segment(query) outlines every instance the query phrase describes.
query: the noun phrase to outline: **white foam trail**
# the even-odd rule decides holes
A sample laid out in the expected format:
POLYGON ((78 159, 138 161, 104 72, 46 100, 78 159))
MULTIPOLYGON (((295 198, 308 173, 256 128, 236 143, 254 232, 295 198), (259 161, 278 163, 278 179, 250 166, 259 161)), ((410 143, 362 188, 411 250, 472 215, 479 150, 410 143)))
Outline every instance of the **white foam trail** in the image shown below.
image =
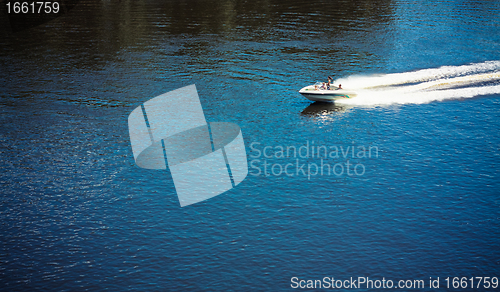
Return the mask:
POLYGON ((477 96, 485 95, 500 94, 500 85, 493 86, 471 87, 466 88, 442 90, 415 92, 406 93, 399 90, 385 91, 372 91, 370 92, 366 91, 358 93, 358 96, 350 99, 336 101, 336 103, 355 105, 376 105, 399 104, 420 104, 450 99, 469 98, 477 96))
POLYGON ((415 91, 418 90, 443 89, 455 87, 460 86, 465 86, 477 83, 484 82, 491 82, 495 81, 500 80, 500 72, 493 73, 486 73, 464 76, 445 79, 433 80, 434 81, 425 82, 406 87, 407 90, 411 90, 415 91))
POLYGON ((351 99, 338 101, 339 103, 357 105, 362 105, 403 104, 411 103, 418 104, 449 99, 466 98, 483 95, 500 94, 500 61, 488 61, 488 62, 458 66, 448 66, 432 69, 427 69, 411 72, 399 73, 371 76, 352 76, 340 79, 335 82, 343 85, 341 87, 358 92, 358 96, 351 99), (483 87, 478 85, 483 83, 483 87))

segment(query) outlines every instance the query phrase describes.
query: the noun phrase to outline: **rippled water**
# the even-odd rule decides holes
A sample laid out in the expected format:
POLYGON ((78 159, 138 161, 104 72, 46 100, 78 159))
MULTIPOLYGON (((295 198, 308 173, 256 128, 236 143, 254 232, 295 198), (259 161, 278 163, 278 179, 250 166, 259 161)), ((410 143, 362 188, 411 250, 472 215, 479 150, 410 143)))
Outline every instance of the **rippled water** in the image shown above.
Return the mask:
POLYGON ((0 282, 3 290, 280 290, 290 289, 291 277, 307 279, 362 277, 396 279, 427 279, 431 277, 498 276, 500 264, 500 135, 499 112, 500 6, 496 1, 439 1, 419 3, 408 1, 247 1, 81 1, 67 14, 39 26, 14 33, 3 31, 0 40, 0 107, 1 113, 0 282), (195 83, 208 121, 232 122, 241 126, 251 167, 249 176, 233 190, 201 203, 180 209, 170 173, 137 168, 133 160, 126 120, 132 110, 154 96, 195 83), (295 176, 264 174, 264 163, 271 165, 320 164, 322 157, 278 157, 279 148, 314 146, 379 150, 370 156, 354 154, 325 159, 324 163, 363 165, 363 174, 324 175, 296 172, 295 176), (330 76, 363 94, 341 104, 313 104, 298 94, 300 88, 330 76), (257 155, 267 147, 266 157, 257 155))

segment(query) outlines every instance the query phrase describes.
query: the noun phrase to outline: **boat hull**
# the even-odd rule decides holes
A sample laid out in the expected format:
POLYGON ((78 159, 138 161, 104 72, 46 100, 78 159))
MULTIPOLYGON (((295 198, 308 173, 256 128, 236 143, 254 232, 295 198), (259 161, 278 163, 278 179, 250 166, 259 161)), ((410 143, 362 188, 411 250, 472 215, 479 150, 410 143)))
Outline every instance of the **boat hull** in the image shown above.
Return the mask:
POLYGON ((308 99, 312 101, 321 102, 333 102, 344 99, 349 99, 356 96, 356 93, 348 91, 342 89, 330 90, 323 90, 315 89, 314 86, 307 86, 298 92, 308 99))

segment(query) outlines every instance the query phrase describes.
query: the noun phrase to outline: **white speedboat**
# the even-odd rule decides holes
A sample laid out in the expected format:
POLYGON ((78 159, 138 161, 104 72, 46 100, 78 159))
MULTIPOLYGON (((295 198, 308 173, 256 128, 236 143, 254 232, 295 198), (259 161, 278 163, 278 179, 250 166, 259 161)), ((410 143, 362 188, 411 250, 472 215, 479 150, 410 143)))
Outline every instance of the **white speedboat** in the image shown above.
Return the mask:
POLYGON ((325 89, 322 82, 317 82, 316 84, 307 86, 301 89, 299 93, 303 95, 308 99, 312 101, 329 102, 333 102, 337 100, 344 99, 348 99, 356 96, 357 94, 355 92, 347 90, 331 85, 329 89, 325 89))

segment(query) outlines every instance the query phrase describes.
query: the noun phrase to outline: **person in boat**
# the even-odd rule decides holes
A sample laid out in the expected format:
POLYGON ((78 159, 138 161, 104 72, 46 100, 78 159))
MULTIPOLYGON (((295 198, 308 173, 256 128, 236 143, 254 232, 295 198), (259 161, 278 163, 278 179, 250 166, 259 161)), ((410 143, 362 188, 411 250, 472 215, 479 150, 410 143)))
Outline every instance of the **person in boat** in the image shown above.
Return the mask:
POLYGON ((341 85, 340 83, 337 89, 342 89, 341 85))
POLYGON ((327 89, 327 83, 323 83, 320 89, 325 90, 327 89))
POLYGON ((334 80, 333 79, 331 76, 328 76, 328 83, 327 81, 328 85, 328 89, 330 90, 330 86, 332 85, 334 80))

